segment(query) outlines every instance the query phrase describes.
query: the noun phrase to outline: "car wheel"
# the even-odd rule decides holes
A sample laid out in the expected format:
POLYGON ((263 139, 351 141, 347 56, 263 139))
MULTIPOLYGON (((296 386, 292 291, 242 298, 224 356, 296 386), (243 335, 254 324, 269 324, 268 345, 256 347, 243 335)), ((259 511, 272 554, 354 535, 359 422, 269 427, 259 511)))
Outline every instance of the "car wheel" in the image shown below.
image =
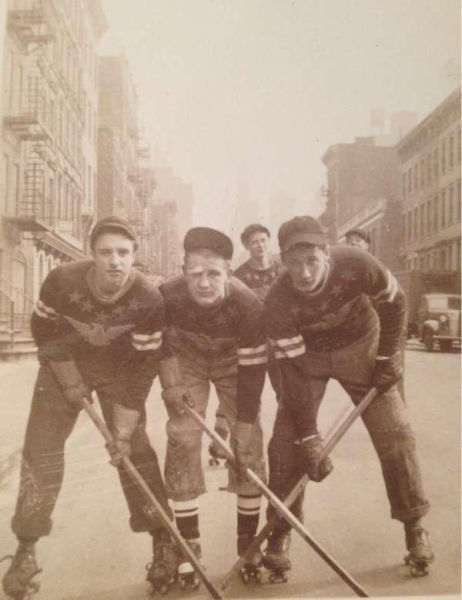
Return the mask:
POLYGON ((450 352, 452 348, 452 342, 449 340, 443 340, 439 342, 440 350, 443 352, 450 352))
POLYGON ((428 352, 432 352, 434 344, 433 334, 430 330, 426 329, 424 333, 423 338, 423 342, 425 347, 428 352))

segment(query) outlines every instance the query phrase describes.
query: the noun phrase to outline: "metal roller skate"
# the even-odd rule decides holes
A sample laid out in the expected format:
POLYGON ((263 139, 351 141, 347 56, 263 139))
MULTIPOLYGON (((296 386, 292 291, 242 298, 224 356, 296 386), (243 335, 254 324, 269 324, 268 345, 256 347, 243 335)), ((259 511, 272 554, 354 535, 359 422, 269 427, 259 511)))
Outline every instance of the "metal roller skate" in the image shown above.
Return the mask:
MULTIPOLYGON (((252 556, 248 557, 239 572, 241 578, 244 583, 247 584, 254 582, 260 584, 262 581, 261 567, 263 563, 263 556, 259 548, 252 556)), ((243 556, 252 542, 255 536, 248 534, 242 534, 238 536, 237 547, 238 555, 243 556)))
POLYGON ((28 599, 39 591, 40 583, 36 581, 32 581, 35 576, 42 572, 42 569, 38 568, 35 555, 35 543, 25 542, 20 542, 15 555, 2 557, 1 562, 7 559, 11 559, 11 563, 3 579, 3 589, 6 595, 17 600, 21 600, 28 599))
POLYGON ((178 560, 178 553, 167 531, 161 530, 153 534, 153 558, 152 562, 146 565, 147 574, 146 579, 150 584, 150 592, 153 596, 158 592, 162 594, 166 594, 175 580, 177 572, 178 560))
MULTIPOLYGON (((178 567, 177 576, 178 584, 182 590, 191 589, 198 589, 200 585, 200 580, 192 564, 183 555, 178 567)), ((197 558, 201 559, 201 546, 199 540, 185 540, 197 558)))
POLYGON ((269 583, 285 583, 289 580, 286 574, 291 568, 291 563, 289 558, 290 538, 290 532, 278 531, 273 531, 269 539, 263 560, 263 565, 269 572, 269 583))
POLYGON ((429 565, 434 559, 434 555, 431 547, 429 543, 428 534, 426 530, 419 526, 410 529, 406 529, 406 546, 409 553, 404 558, 405 564, 410 567, 410 572, 413 577, 418 577, 427 575, 429 572, 429 565))
MULTIPOLYGON (((222 460, 224 465, 226 462, 227 456, 219 446, 212 441, 208 449, 210 457, 208 463, 209 461, 209 466, 216 467, 222 466, 222 460)), ((215 432, 225 441, 227 440, 229 433, 228 431, 219 427, 215 427, 215 432)))

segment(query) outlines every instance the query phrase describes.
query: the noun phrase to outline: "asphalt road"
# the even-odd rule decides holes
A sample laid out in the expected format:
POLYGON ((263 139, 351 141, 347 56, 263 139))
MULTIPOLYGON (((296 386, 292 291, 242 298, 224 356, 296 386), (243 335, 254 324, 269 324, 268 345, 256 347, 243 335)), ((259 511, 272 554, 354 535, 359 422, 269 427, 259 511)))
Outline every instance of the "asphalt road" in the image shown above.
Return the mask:
MULTIPOLYGON (((362 422, 357 423, 332 454, 336 470, 323 484, 310 484, 305 503, 305 523, 311 533, 361 584, 371 596, 459 595, 460 589, 460 353, 426 353, 417 342, 411 342, 406 353, 406 394, 412 422, 416 433, 425 486, 432 508, 425 521, 437 557, 428 577, 411 578, 402 561, 405 552, 402 525, 390 519, 388 504, 378 462, 362 422)), ((149 597, 144 566, 150 559, 150 537, 144 534, 133 534, 128 527, 128 515, 115 470, 109 465, 103 442, 84 413, 67 444, 65 481, 54 515, 54 527, 51 535, 38 544, 39 563, 42 568, 40 597, 49 600, 139 600, 149 597)), ((291 551, 293 566, 288 584, 244 586, 237 578, 225 592, 228 598, 296 598, 353 596, 352 592, 338 577, 298 536, 294 535, 291 551)), ((218 489, 226 482, 226 470, 207 468, 206 475, 209 491, 200 500, 203 561, 212 580, 218 584, 235 559, 235 497, 218 489)), ((0 370, 0 385, 11 403, 15 398, 25 406, 10 427, 5 419, 0 427, 3 442, 0 450, 21 446, 28 404, 24 399, 30 397, 36 366, 28 364, 7 372, 0 370)), ((0 557, 15 550, 16 543, 8 525, 14 508, 18 482, 16 469, 0 486, 0 557)), ((162 461, 165 447, 165 413, 155 384, 149 402, 149 433, 162 461)), ((321 427, 325 433, 350 403, 336 382, 331 382, 321 410, 321 427)), ((267 442, 274 417, 275 403, 268 385, 264 397, 263 420, 267 442)), ((207 596, 205 590, 185 594, 175 591, 169 597, 185 596, 190 599, 207 596)), ((213 423, 215 400, 213 396, 209 409, 209 422, 213 423)), ((204 445, 204 464, 207 456, 204 445)))

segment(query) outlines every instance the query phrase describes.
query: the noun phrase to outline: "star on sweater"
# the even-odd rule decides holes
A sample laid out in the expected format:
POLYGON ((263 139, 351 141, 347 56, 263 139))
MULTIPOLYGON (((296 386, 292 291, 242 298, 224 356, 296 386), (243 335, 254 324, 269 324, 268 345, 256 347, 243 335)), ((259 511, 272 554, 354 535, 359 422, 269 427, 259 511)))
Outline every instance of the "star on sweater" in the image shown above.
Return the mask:
POLYGON ((142 305, 137 299, 133 298, 128 304, 129 311, 130 310, 137 311, 142 305))
POLYGON ((73 293, 68 294, 69 299, 71 303, 75 303, 80 304, 80 300, 85 297, 77 291, 71 292, 73 293))
POLYGON ((341 295, 343 291, 343 289, 341 285, 335 285, 332 287, 331 294, 332 296, 337 297, 341 295))
POLYGON ((91 312, 92 308, 93 310, 93 306, 92 304, 88 299, 84 299, 83 301, 79 303, 80 307, 85 311, 91 312))

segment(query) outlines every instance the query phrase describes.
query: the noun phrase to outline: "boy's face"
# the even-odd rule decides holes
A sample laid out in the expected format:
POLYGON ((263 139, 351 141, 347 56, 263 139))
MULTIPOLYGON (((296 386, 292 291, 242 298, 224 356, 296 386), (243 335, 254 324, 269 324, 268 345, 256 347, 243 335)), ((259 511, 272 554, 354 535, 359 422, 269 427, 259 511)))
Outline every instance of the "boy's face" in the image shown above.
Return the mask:
POLYGON ((282 260, 291 278, 295 288, 304 293, 309 293, 313 291, 320 285, 324 278, 328 267, 328 254, 326 250, 320 247, 304 244, 300 244, 291 248, 282 255, 282 260))
POLYGON ((252 258, 260 258, 268 254, 268 245, 269 239, 268 235, 264 232, 256 232, 250 235, 245 245, 246 248, 249 252, 252 258))
POLYGON ((112 291, 116 291, 124 285, 130 273, 134 263, 135 258, 134 251, 134 242, 122 233, 107 232, 107 233, 102 232, 96 239, 92 252, 94 262, 97 281, 103 290, 112 291))
POLYGON ((188 290, 194 301, 201 306, 211 306, 218 302, 225 297, 226 291, 226 285, 229 279, 231 272, 229 266, 229 262, 221 256, 209 250, 203 249, 187 253, 183 270, 188 290))
POLYGON ((369 248, 369 243, 360 236, 356 234, 350 234, 347 239, 346 242, 347 245, 362 248, 360 249, 368 250, 369 248))

